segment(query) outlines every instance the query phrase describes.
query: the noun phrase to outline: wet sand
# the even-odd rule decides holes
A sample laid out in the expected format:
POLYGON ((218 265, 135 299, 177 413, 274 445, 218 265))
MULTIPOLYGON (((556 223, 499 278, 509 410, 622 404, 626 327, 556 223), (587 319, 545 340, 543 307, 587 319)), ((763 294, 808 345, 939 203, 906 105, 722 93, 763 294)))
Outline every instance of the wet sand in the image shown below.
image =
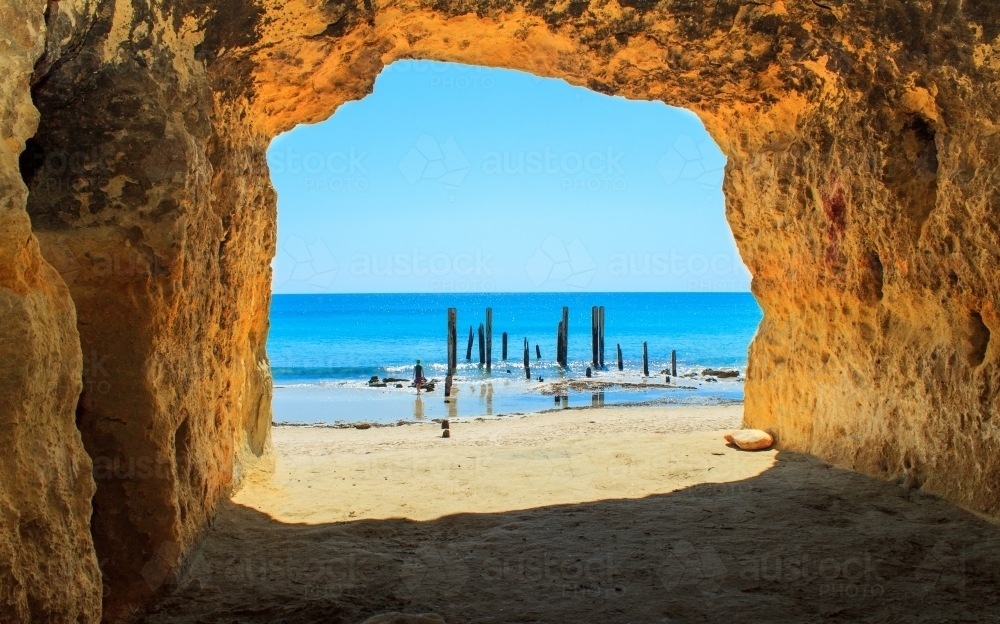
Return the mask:
POLYGON ((742 407, 580 409, 523 417, 452 421, 452 438, 443 440, 437 423, 366 429, 275 427, 272 454, 221 512, 177 579, 161 589, 163 597, 144 618, 149 622, 358 622, 382 612, 437 613, 449 622, 956 621, 992 621, 1000 587, 1000 528, 932 496, 829 466, 811 457, 772 450, 748 453, 726 446, 722 431, 739 425, 742 407))

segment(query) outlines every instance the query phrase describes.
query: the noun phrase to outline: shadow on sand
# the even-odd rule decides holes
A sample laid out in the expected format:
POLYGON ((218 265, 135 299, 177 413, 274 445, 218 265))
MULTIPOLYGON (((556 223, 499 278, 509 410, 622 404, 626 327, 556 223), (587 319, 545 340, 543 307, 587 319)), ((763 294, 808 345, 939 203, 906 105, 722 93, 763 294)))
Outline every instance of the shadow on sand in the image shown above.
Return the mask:
POLYGON ((143 622, 268 623, 358 622, 380 612, 439 613, 449 624, 471 622, 995 622, 1000 620, 1000 528, 930 495, 829 466, 811 457, 782 451, 775 467, 752 479, 722 484, 703 484, 664 495, 553 506, 490 514, 461 514, 424 522, 396 519, 309 525, 280 523, 255 510, 229 503, 222 511, 175 581, 164 587, 143 622))

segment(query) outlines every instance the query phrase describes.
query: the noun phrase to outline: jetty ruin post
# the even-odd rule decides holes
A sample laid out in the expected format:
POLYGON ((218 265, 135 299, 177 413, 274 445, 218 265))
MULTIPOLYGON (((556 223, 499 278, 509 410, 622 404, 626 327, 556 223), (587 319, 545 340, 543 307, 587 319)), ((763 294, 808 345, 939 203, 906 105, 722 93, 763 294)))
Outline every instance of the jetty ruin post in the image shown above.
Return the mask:
POLYGON ((592 306, 592 326, 591 330, 592 348, 592 365, 595 369, 599 367, 599 355, 598 351, 599 347, 599 311, 598 306, 592 306))
POLYGON ((453 375, 457 367, 457 308, 448 308, 448 332, 447 336, 448 348, 448 374, 453 375))
POLYGON ((492 308, 488 307, 486 311, 485 336, 486 340, 485 345, 485 356, 486 370, 491 372, 492 348, 492 308))
POLYGON ((483 323, 480 323, 478 330, 478 335, 479 363, 481 367, 485 363, 486 356, 485 345, 485 328, 483 323))
POLYGON ((473 326, 470 325, 468 338, 467 353, 466 357, 467 361, 471 361, 472 350, 473 344, 474 339, 473 326))
POLYGON ((537 343, 535 346, 536 355, 536 359, 540 360, 541 356, 540 349, 540 347, 537 343))
POLYGON ((508 336, 507 332, 503 332, 502 337, 502 360, 505 361, 507 360, 508 346, 508 336))
POLYGON ((563 333, 563 326, 561 321, 559 321, 557 329, 556 361, 557 365, 562 366, 563 333))
POLYGON ((530 368, 529 347, 529 343, 527 338, 525 336, 523 347, 523 360, 526 378, 526 379, 530 380, 531 378, 530 368))
POLYGON ((621 347, 619 342, 617 345, 617 358, 618 370, 621 371, 623 370, 623 360, 621 347))
POLYGON ((562 309, 562 319, 560 325, 560 334, 561 336, 559 352, 557 356, 557 362, 564 368, 568 368, 568 332, 569 308, 564 306, 562 309))
POLYGON ((643 355, 642 359, 643 363, 643 377, 649 377, 648 359, 648 355, 647 342, 643 341, 643 355))
POLYGON ((448 361, 447 372, 445 383, 445 397, 450 396, 453 377, 457 367, 457 308, 448 308, 448 326, 447 345, 448 353, 447 357, 448 361))
POLYGON ((605 364, 605 307, 600 305, 599 310, 599 367, 604 370, 605 364))
POLYGON ((677 364, 676 350, 672 350, 671 355, 671 375, 675 378, 677 375, 677 367, 676 362, 677 364))

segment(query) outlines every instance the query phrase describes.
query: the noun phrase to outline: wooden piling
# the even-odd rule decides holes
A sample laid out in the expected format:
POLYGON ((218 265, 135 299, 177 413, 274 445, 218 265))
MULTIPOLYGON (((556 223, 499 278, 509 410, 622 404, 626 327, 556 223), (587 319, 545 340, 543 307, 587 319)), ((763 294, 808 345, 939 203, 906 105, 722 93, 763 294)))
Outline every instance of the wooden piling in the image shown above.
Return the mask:
POLYGON ((592 352, 592 365, 594 369, 598 368, 599 364, 598 343, 599 345, 599 312, 597 306, 592 306, 591 330, 592 352))
POLYGON ((676 364, 677 360, 676 355, 676 350, 672 350, 671 355, 671 376, 676 378, 677 374, 677 368, 676 364))
POLYGON ((569 308, 564 306, 562 309, 561 331, 562 335, 562 347, 559 362, 563 368, 568 368, 568 332, 569 312, 569 308))
POLYGON ((643 355, 642 359, 643 363, 643 377, 649 377, 648 359, 648 355, 647 342, 643 341, 643 355))
POLYGON ((456 372, 457 364, 457 308, 448 308, 448 332, 447 336, 448 360, 448 375, 452 375, 456 372))
POLYGON ((486 357, 485 342, 485 329, 484 324, 480 323, 478 330, 478 336, 479 344, 478 342, 479 354, 479 364, 482 366, 485 362, 486 357))
POLYGON ((618 370, 621 371, 623 370, 623 362, 622 351, 619 343, 617 346, 617 358, 618 370))
POLYGON ((525 336, 523 346, 523 360, 526 377, 526 379, 531 379, 530 366, 529 349, 529 345, 528 340, 525 336))
POLYGON ((486 370, 491 372, 492 348, 492 308, 488 307, 486 310, 486 321, 485 332, 486 336, 485 351, 485 356, 486 370))
POLYGON ((599 352, 599 367, 603 370, 605 366, 605 310, 604 306, 599 306, 599 342, 598 346, 599 352))
POLYGON ((558 366, 562 365, 563 336, 563 326, 561 320, 557 327, 557 333, 556 358, 556 362, 558 366))
POLYGON ((473 343, 474 339, 473 326, 470 325, 468 338, 467 353, 467 358, 466 356, 467 361, 471 361, 473 343))
POLYGON ((445 388, 444 397, 450 397, 453 377, 457 367, 457 308, 448 308, 448 334, 447 338, 448 360, 447 372, 445 382, 445 388))
POLYGON ((540 347, 537 343, 535 346, 536 355, 536 359, 540 360, 541 356, 540 349, 540 347))
POLYGON ((503 332, 502 337, 502 360, 505 361, 507 360, 508 346, 508 336, 507 332, 503 332))

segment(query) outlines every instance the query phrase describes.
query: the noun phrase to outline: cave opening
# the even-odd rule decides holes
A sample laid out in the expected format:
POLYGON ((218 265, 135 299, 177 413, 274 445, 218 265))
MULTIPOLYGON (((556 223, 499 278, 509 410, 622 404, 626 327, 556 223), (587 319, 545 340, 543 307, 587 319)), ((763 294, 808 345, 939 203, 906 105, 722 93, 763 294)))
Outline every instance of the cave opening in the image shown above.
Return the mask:
POLYGON ((399 61, 384 68, 367 97, 343 105, 325 122, 300 126, 271 140, 267 158, 278 202, 278 233, 268 347, 274 381, 274 422, 283 424, 380 425, 445 418, 495 416, 591 405, 663 404, 741 400, 747 349, 761 316, 725 215, 722 185, 726 159, 695 114, 657 102, 632 101, 516 71, 428 61, 399 61), (445 334, 448 308, 457 309, 458 361, 444 400, 447 359, 445 334), (604 351, 593 354, 591 307, 605 306, 604 351), (570 308, 566 362, 560 362, 556 344, 561 306, 570 308), (412 382, 417 359, 429 382, 419 397, 412 382), (529 343, 528 372, 523 362, 524 340, 529 343), (617 348, 623 350, 621 372, 616 366, 617 348), (643 369, 643 344, 650 360, 643 369), (588 375, 600 383, 585 387, 588 375))
MULTIPOLYGON (((204 7, 175 2, 151 9, 128 2, 15 4, 2 24, 12 51, 4 108, 5 199, 2 271, 5 344, 16 345, 2 368, 4 433, 12 438, 2 471, 17 493, 2 502, 23 518, 9 550, 15 618, 93 622, 100 619, 103 578, 105 620, 127 620, 156 594, 171 602, 147 621, 243 619, 251 602, 272 620, 362 619, 376 607, 449 608, 449 622, 471 618, 455 609, 482 576, 501 589, 476 606, 480 620, 511 606, 512 591, 544 579, 561 588, 520 604, 567 607, 549 620, 619 619, 623 603, 577 600, 628 595, 633 617, 721 619, 736 610, 769 616, 771 604, 758 598, 775 533, 790 536, 786 552, 857 568, 850 552, 898 560, 897 544, 911 544, 885 610, 926 610, 930 584, 941 619, 967 618, 966 581, 985 582, 974 595, 992 595, 988 578, 938 573, 953 553, 993 543, 989 528, 945 503, 898 496, 891 486, 794 453, 798 450, 879 478, 915 472, 908 484, 991 516, 997 513, 995 436, 968 428, 970 408, 995 413, 995 283, 980 268, 997 232, 990 166, 980 155, 998 152, 998 134, 981 130, 995 116, 996 23, 982 3, 950 3, 942 12, 844 3, 519 3, 473 7, 468 3, 269 3, 239 1, 204 7), (270 460, 272 377, 265 348, 272 283, 267 264, 285 245, 275 237, 275 201, 264 151, 272 137, 366 95, 383 66, 404 58, 431 58, 519 69, 639 101, 671 102, 695 112, 728 156, 725 184, 727 216, 766 315, 751 349, 745 426, 776 431, 787 463, 767 465, 772 454, 730 456, 714 433, 702 448, 704 476, 725 478, 691 487, 671 465, 635 462, 636 449, 692 448, 654 428, 592 449, 603 463, 575 459, 555 439, 608 424, 580 418, 578 431, 535 432, 527 450, 504 467, 479 449, 503 436, 456 434, 470 453, 415 462, 413 433, 411 426, 342 432, 354 436, 400 434, 400 457, 364 459, 357 443, 325 446, 312 428, 288 428, 303 444, 280 474, 289 483, 315 471, 320 457, 348 458, 335 472, 344 489, 301 493, 331 502, 349 519, 370 512, 367 502, 385 499, 382 484, 357 482, 359 472, 383 480, 431 475, 430 501, 504 487, 519 498, 517 509, 472 515, 460 505, 426 522, 327 522, 298 507, 273 516, 229 498, 255 467, 270 460), (503 480, 523 464, 552 469, 543 484, 503 480), (586 570, 615 570, 608 558, 637 563, 621 578, 586 576, 586 570), (621 496, 634 481, 668 490, 640 500, 621 496), (555 580, 532 573, 555 553, 565 563, 555 580), (740 559, 723 529, 735 526, 750 547, 740 559), (559 487, 577 498, 540 508, 537 501, 559 487), (596 483, 620 500, 581 504, 596 483), (863 481, 886 505, 850 496, 863 481), (927 353, 943 364, 914 385, 927 353), (316 559, 318 534, 335 538, 318 548, 343 558, 316 559), (243 593, 218 607, 219 587, 243 593), (513 522, 544 529, 526 535, 510 529, 513 522), (883 515, 921 519, 919 523, 886 523, 883 515), (971 369, 980 390, 965 391, 971 369), (594 466, 610 466, 599 483, 594 466)), ((863 620, 869 604, 829 594, 822 572, 785 585, 784 612, 803 620, 823 611, 863 620)), ((413 138, 412 195, 455 179, 439 135, 432 144, 413 138)), ((293 252, 319 282, 325 260, 311 231, 293 252)), ((628 274, 656 265, 639 247, 616 265, 628 274)), ((571 256, 559 230, 555 250, 535 241, 544 262, 571 256)), ((658 231, 642 218, 628 230, 632 236, 658 231)), ((377 253, 372 276, 396 265, 377 253)), ((606 227, 630 223, 619 210, 606 227)))

